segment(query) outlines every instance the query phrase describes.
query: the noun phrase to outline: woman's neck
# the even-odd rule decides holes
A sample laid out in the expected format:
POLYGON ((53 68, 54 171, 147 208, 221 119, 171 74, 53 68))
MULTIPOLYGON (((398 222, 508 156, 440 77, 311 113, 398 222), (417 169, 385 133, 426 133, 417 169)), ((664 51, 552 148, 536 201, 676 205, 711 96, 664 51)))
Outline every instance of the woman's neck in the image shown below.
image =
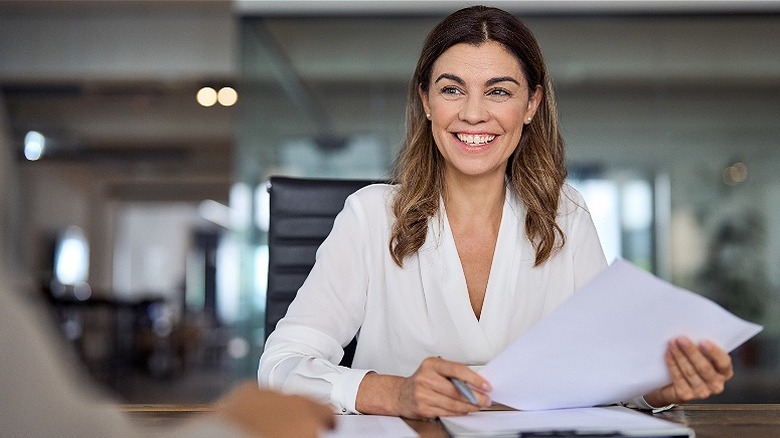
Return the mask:
POLYGON ((506 184, 503 176, 499 178, 445 178, 446 193, 444 195, 444 201, 447 214, 451 222, 462 224, 467 223, 499 223, 506 194, 506 184))

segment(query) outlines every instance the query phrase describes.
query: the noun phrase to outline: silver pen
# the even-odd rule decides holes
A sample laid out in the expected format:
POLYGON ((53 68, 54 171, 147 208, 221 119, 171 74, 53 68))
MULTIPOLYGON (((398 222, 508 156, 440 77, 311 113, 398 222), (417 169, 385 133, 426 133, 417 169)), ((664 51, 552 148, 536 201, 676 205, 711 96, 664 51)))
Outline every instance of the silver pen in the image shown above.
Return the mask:
POLYGON ((450 380, 463 396, 465 396, 471 404, 475 405, 479 405, 479 401, 471 390, 466 383, 459 379, 458 378, 450 377, 450 380))

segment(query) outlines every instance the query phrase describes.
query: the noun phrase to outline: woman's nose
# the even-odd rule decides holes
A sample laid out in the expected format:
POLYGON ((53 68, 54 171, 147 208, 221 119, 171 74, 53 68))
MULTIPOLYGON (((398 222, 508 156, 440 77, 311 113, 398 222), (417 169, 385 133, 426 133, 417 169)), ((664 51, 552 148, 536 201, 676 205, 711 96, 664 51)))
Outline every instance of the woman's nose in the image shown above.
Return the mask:
POLYGON ((485 121, 489 117, 486 104, 480 95, 476 95, 471 94, 463 101, 463 105, 459 114, 460 119, 471 124, 476 124, 485 121))

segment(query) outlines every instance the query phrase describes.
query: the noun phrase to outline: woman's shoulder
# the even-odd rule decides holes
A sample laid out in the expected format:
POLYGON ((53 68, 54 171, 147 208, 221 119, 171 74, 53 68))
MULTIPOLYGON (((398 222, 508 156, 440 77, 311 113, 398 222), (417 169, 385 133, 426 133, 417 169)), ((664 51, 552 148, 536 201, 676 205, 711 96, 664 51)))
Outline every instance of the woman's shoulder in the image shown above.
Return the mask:
POLYGON ((368 185, 351 194, 346 200, 344 210, 360 217, 372 218, 376 219, 378 216, 389 215, 392 207, 392 202, 397 191, 397 186, 383 183, 377 183, 368 185))
POLYGON ((561 195, 559 199, 559 210, 563 213, 572 213, 578 211, 590 212, 589 211, 584 198, 580 192, 570 185, 565 183, 561 189, 561 195))
MULTIPOLYGON (((558 207, 558 215, 565 215, 579 212, 590 213, 583 196, 575 188, 568 184, 565 183, 561 186, 558 207)), ((515 209, 523 214, 520 217, 525 214, 526 210, 525 204, 516 194, 511 200, 515 209)))
POLYGON ((341 218, 341 222, 350 224, 348 227, 363 229, 365 227, 373 228, 380 227, 381 229, 390 228, 393 220, 392 209, 392 201, 396 192, 396 186, 388 184, 371 184, 360 189, 348 196, 345 203, 344 208, 340 214, 341 218))
POLYGON ((561 195, 559 199, 558 214, 556 219, 559 225, 564 228, 567 235, 572 232, 572 228, 579 227, 583 224, 587 223, 592 224, 593 222, 590 210, 582 194, 577 189, 565 183, 561 190, 561 195))
POLYGON ((393 198, 398 186, 384 183, 376 183, 365 186, 349 196, 348 201, 355 202, 362 204, 371 204, 373 205, 379 203, 388 204, 393 198))

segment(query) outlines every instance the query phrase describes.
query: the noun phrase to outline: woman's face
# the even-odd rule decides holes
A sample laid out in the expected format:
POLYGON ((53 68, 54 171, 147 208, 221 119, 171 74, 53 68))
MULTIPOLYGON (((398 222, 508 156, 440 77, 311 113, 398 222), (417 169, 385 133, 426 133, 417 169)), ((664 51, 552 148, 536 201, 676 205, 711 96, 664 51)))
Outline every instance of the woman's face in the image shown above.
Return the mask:
POLYGON ((502 44, 490 41, 477 46, 463 43, 455 45, 444 52, 433 64, 428 92, 420 91, 425 113, 429 114, 435 143, 445 161, 445 174, 447 178, 490 176, 503 178, 508 159, 517 147, 524 127, 534 115, 541 99, 541 86, 530 92, 519 62, 502 44))

